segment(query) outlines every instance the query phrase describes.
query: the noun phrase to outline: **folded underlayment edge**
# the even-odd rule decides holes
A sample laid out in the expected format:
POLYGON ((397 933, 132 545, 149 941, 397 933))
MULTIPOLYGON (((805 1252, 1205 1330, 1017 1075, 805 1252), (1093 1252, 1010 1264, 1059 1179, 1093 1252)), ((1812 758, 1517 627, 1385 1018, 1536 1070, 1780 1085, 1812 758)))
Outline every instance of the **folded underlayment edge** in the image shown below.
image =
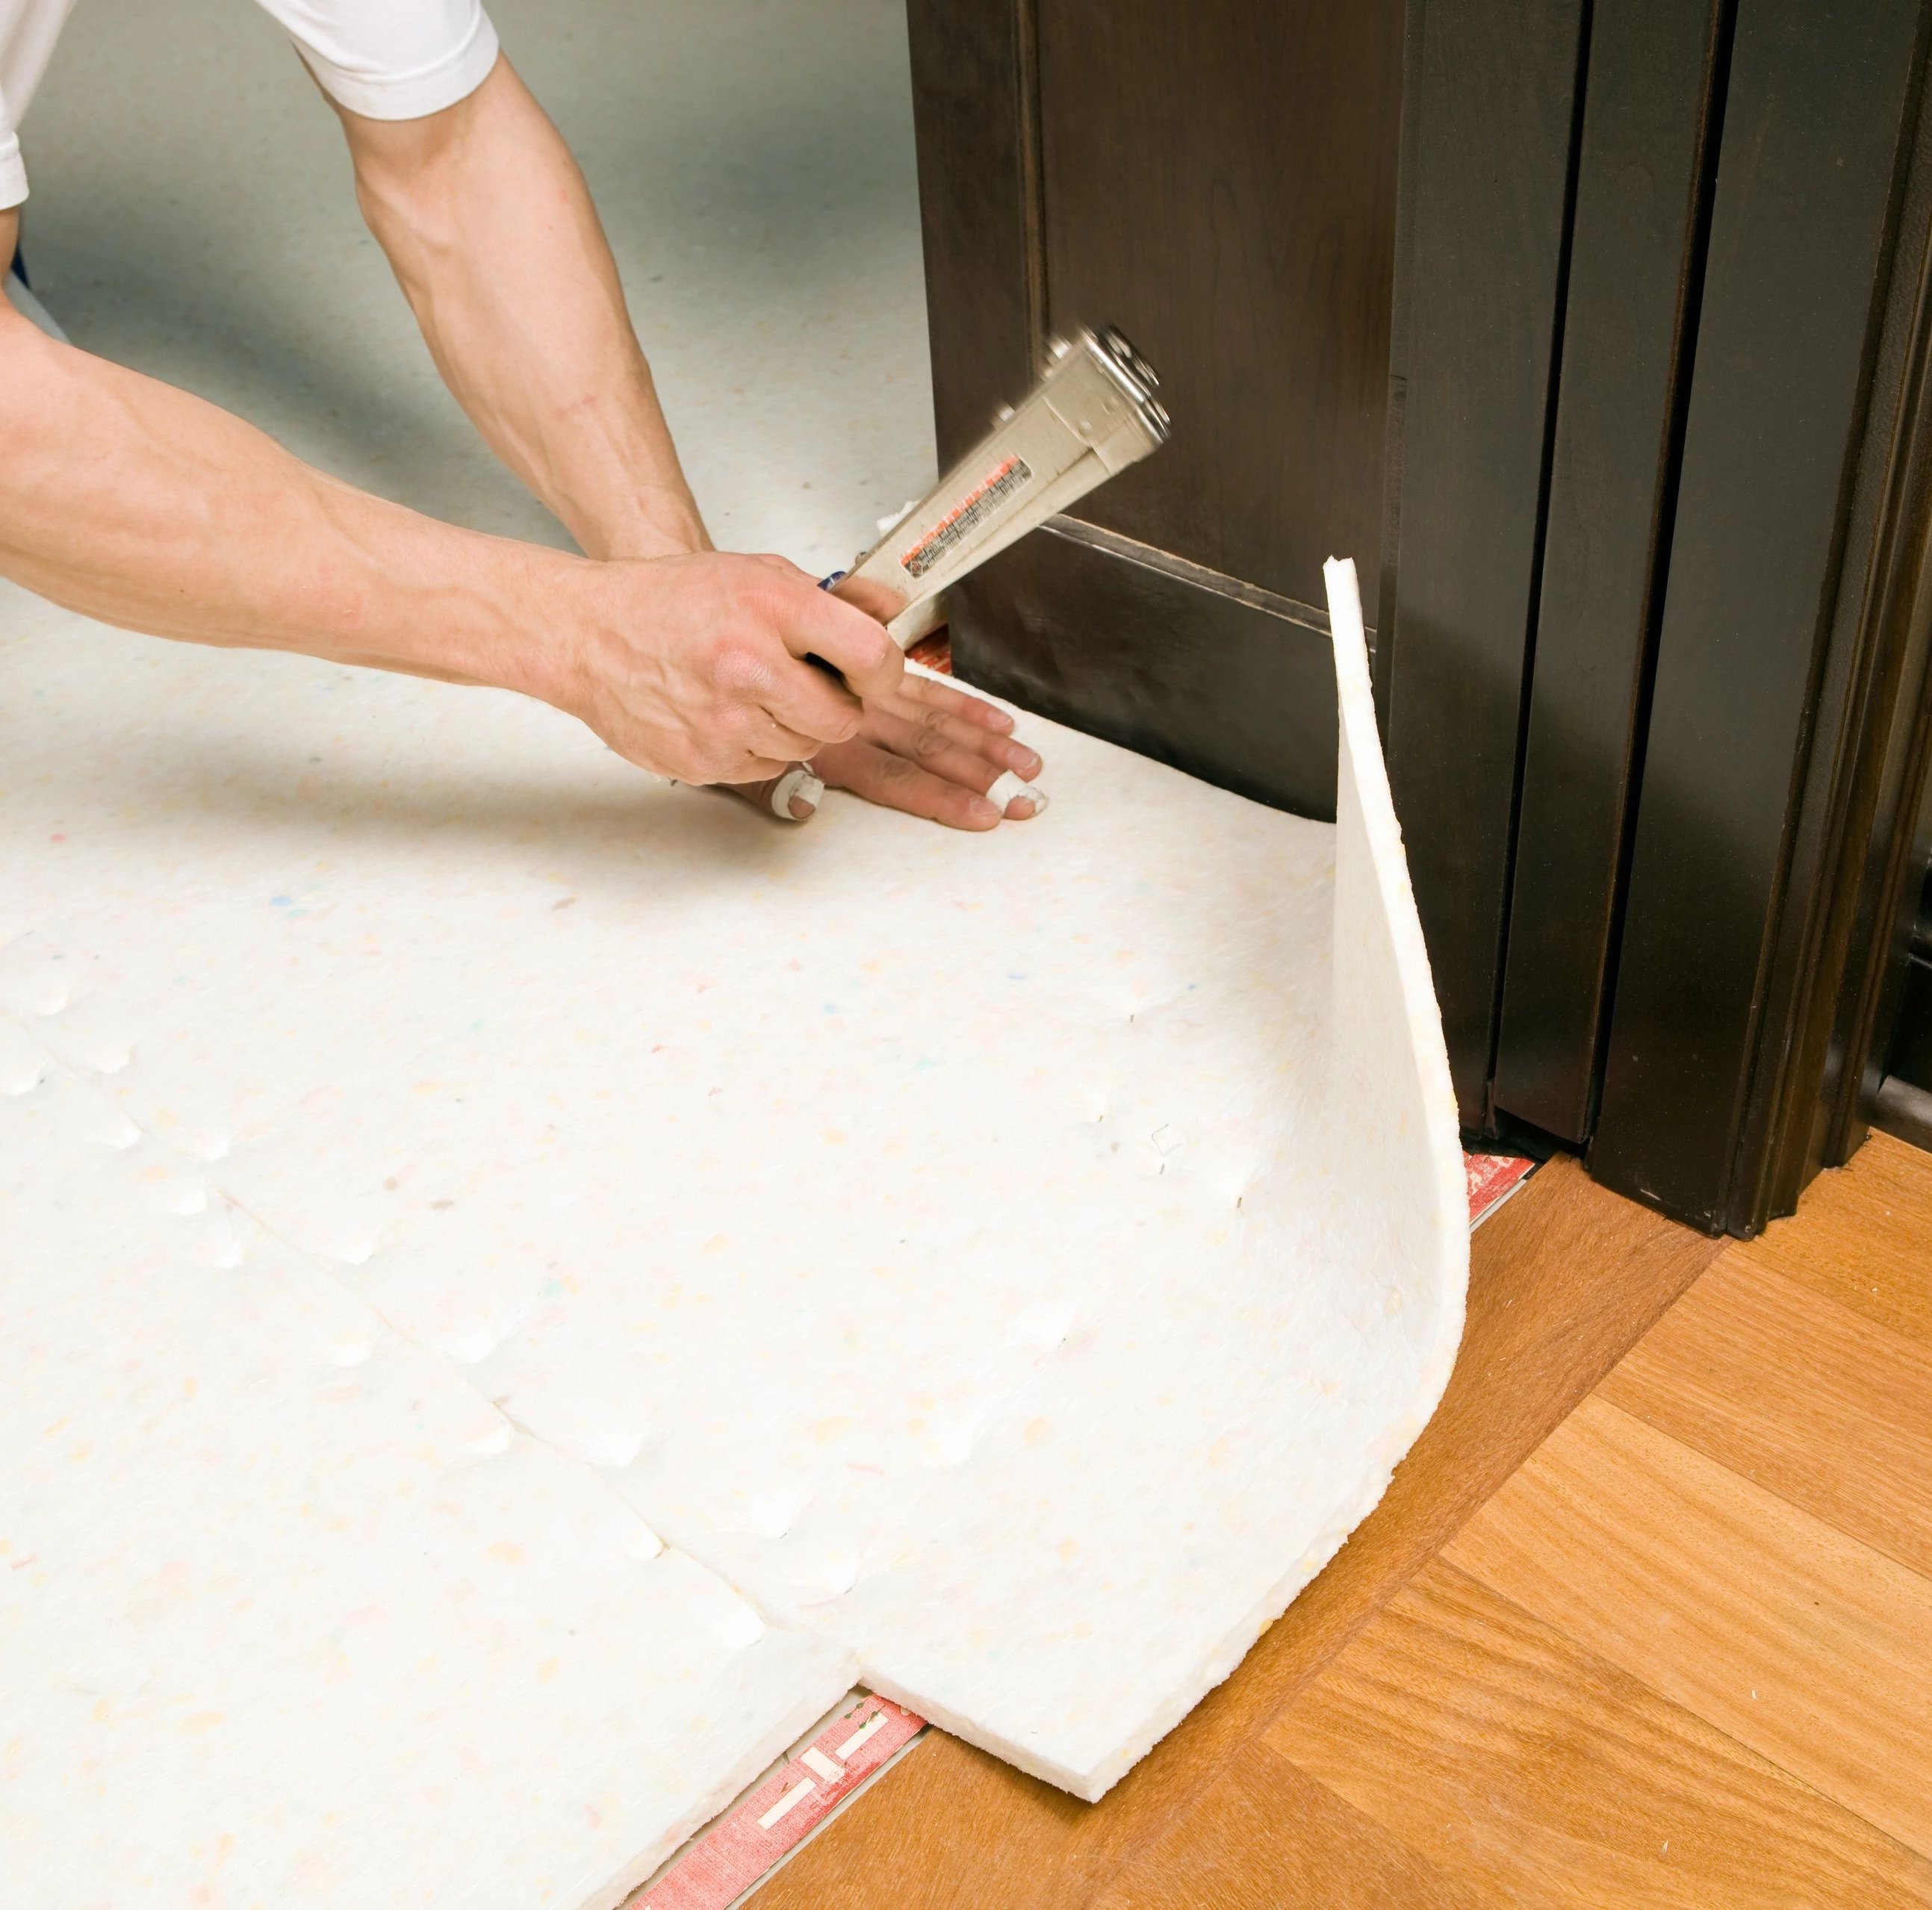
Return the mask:
MULTIPOLYGON (((1330 558, 1324 566, 1336 676, 1339 728, 1333 1051, 1337 1081, 1374 1099, 1393 1086, 1386 1073, 1365 1082, 1346 1067, 1360 1036, 1348 984, 1358 973, 1344 959, 1353 880, 1366 877, 1375 889, 1376 925, 1386 930, 1407 1039, 1406 1058, 1412 1063, 1425 1125, 1422 1135, 1402 1132, 1396 1141, 1420 1144, 1420 1167, 1430 1179, 1439 1313, 1412 1417, 1396 1432, 1394 1452, 1368 1456, 1371 1471, 1353 1502, 1222 1640, 1206 1661, 1198 1689, 1159 1707, 1133 1740, 1095 1770, 1084 1773, 1031 1772, 1089 1801, 1097 1801, 1238 1667, 1259 1639, 1329 1563, 1386 1494, 1396 1465, 1435 1414, 1453 1370, 1465 1323, 1468 1258, 1466 1191, 1458 1119, 1438 1006, 1376 723, 1358 574, 1352 559, 1330 558)), ((1385 1124, 1370 1106, 1337 1107, 1330 1132, 1358 1159, 1371 1154, 1385 1124)))
POLYGON ((1412 1156, 1400 1163, 1380 1159, 1386 1181, 1420 1171, 1429 1183, 1425 1228, 1435 1252, 1433 1289, 1441 1303, 1413 1409, 1384 1449, 1366 1455, 1370 1472, 1335 1518, 1205 1656, 1197 1681, 1168 1694, 1109 1756, 1091 1767, 1074 1768, 984 1729, 931 1690, 914 1688, 860 1655, 864 1683, 941 1728, 1035 1777, 1087 1802, 1097 1801, 1236 1669, 1260 1638, 1334 1558, 1386 1494, 1396 1466, 1436 1413, 1453 1369, 1464 1325, 1469 1251, 1466 1176, 1454 1090, 1431 970, 1376 724, 1357 573, 1352 560, 1330 559, 1325 565, 1340 716, 1334 1031, 1337 1083, 1357 1096, 1357 1105, 1338 1107, 1330 1129, 1357 1165, 1375 1156, 1378 1139, 1412 1156), (1410 1082, 1390 1079, 1390 1071, 1350 1069, 1366 1033, 1356 1018, 1375 1009, 1349 986, 1360 971, 1342 961, 1350 912, 1371 899, 1367 922, 1388 931, 1385 955, 1400 997, 1410 1082), (1392 1125, 1372 1104, 1388 1093, 1415 1095, 1424 1116, 1418 1134, 1401 1110, 1392 1125))
MULTIPOLYGON (((1341 736, 1337 797, 1354 799, 1371 852, 1366 866, 1378 890, 1382 920, 1388 931, 1412 1063, 1427 1129, 1423 1143, 1438 1223, 1434 1230, 1444 1306, 1437 1328, 1433 1366, 1424 1390, 1426 1401, 1404 1447, 1412 1444, 1438 1406, 1459 1351, 1465 1324, 1469 1258, 1466 1170, 1458 1108, 1432 968, 1408 867, 1375 709, 1358 574, 1353 560, 1330 558, 1324 564, 1336 670, 1341 736)), ((1339 932, 1342 886, 1338 859, 1336 904, 1339 932)))

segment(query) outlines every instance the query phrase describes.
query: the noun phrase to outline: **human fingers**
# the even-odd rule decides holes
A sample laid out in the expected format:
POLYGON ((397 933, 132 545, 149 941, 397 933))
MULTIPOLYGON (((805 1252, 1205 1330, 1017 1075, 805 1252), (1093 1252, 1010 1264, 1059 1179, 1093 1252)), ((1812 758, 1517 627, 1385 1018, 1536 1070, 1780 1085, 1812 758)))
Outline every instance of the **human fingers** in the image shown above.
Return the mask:
MULTIPOLYGON (((766 710, 760 712, 747 727, 746 744, 762 758, 786 763, 806 762, 826 745, 826 739, 794 729, 766 710)), ((843 741, 849 733, 849 726, 844 733, 832 740, 843 741)))
MULTIPOLYGON (((858 732, 863 712, 859 698, 832 674, 808 664, 791 637, 799 591, 789 585, 779 586, 775 596, 760 582, 752 586, 741 605, 742 614, 758 634, 751 643, 721 644, 712 664, 718 690, 727 704, 735 704, 758 724, 776 724, 795 739, 797 755, 806 759, 826 743, 844 740, 858 732)), ((814 587, 806 586, 809 597, 822 596, 814 587)))
POLYGON ((836 603, 783 561, 710 554, 582 565, 556 605, 556 640, 544 650, 548 674, 538 692, 578 716, 627 759, 685 781, 714 782, 743 779, 751 758, 779 766, 788 756, 808 759, 818 748, 856 735, 863 715, 856 684, 896 689, 904 662, 882 628, 848 605, 836 603), (803 661, 814 653, 854 672, 854 688, 803 661))
POLYGON ((1010 733, 1015 722, 1010 713, 963 688, 932 676, 908 670, 896 694, 898 699, 922 707, 934 709, 986 730, 1010 733))
POLYGON ((1024 775, 1015 773, 992 753, 1017 754, 1037 766, 1039 759, 1003 738, 993 737, 935 712, 928 712, 929 720, 921 722, 870 710, 862 739, 914 763, 933 775, 991 799, 1000 811, 1016 820, 1026 820, 1046 805, 1036 791, 1028 786, 1024 775))
POLYGON ((905 676, 904 657, 881 623, 830 592, 774 575, 770 580, 774 622, 787 649, 795 658, 818 657, 838 672, 853 694, 866 699, 883 697, 897 691, 905 676))
POLYGON ((825 787, 824 780, 807 765, 796 763, 788 766, 783 775, 749 784, 725 785, 730 793, 742 798, 760 811, 800 823, 808 820, 814 814, 825 787))
POLYGON ((861 576, 844 577, 831 587, 832 595, 851 604, 883 624, 886 623, 906 607, 906 597, 879 581, 861 576))
POLYGON ((1044 811, 1047 800, 1037 788, 1022 787, 1037 781, 1043 766, 1037 752, 1010 738, 1012 718, 996 706, 952 685, 909 672, 898 692, 881 704, 868 706, 867 734, 874 726, 869 720, 880 712, 916 721, 986 757, 1004 772, 988 793, 1014 820, 1044 811))
POLYGON ((1001 772, 1010 772, 1024 783, 1038 778, 1044 765, 1037 752, 1010 736, 990 730, 940 708, 898 697, 867 706, 860 735, 937 767, 941 757, 961 751, 986 765, 986 782, 1001 772))
POLYGON ((797 764, 793 760, 755 754, 746 754, 713 779, 716 785, 739 790, 771 784, 797 764))
POLYGON ((845 789, 872 802, 963 830, 980 832, 994 828, 1001 819, 1000 806, 973 787, 934 773, 910 759, 859 739, 821 751, 811 766, 827 784, 845 789))

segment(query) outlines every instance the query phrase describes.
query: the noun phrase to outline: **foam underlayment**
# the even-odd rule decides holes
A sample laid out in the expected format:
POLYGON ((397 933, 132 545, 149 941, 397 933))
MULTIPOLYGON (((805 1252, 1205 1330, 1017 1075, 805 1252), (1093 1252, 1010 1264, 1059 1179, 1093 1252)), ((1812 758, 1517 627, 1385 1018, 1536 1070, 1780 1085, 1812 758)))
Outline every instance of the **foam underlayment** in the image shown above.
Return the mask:
POLYGON ((1344 739, 1336 826, 1282 816, 1094 739, 1027 718, 1054 804, 1042 820, 967 838, 836 796, 804 827, 639 775, 553 711, 502 694, 120 635, 11 592, 0 601, 0 1010, 8 1025, 6 1306, 36 1329, 0 1339, 0 1440, 29 1463, 0 1475, 6 1575, 0 1668, 15 1773, 0 1792, 0 1846, 50 1854, 32 1901, 178 1900, 218 1874, 214 1902, 608 1903, 856 1678, 1058 1786, 1096 1797, 1222 1677, 1374 1504, 1442 1393, 1460 1336, 1468 1251, 1462 1174, 1442 1040, 1376 737, 1352 570, 1331 566, 1344 739))

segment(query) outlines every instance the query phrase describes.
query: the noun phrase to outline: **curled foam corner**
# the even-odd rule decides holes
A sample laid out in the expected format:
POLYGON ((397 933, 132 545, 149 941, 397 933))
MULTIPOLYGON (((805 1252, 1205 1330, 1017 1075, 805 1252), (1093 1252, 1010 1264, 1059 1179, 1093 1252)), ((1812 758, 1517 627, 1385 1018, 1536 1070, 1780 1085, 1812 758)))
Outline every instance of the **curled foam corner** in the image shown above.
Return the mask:
MULTIPOLYGON (((1193 1675, 1157 1696, 1132 1729, 1121 1729, 1106 1750, 1086 1760, 1054 1756, 1016 1736, 992 1732, 932 1693, 898 1694, 890 1678, 872 1673, 874 1687, 1031 1775, 1089 1802, 1099 1800, 1210 1690, 1231 1675, 1260 1636, 1328 1563, 1383 1498, 1397 1465, 1435 1413, 1452 1371, 1464 1324, 1468 1270, 1466 1201, 1456 1110, 1436 997, 1376 724, 1357 574, 1352 560, 1330 559, 1324 567, 1336 666, 1340 734, 1330 1045, 1334 1092, 1342 1104, 1328 1128, 1338 1144, 1325 1174, 1373 1179, 1360 1189, 1364 1204, 1401 1216, 1397 1242, 1438 1302, 1418 1352, 1409 1399, 1293 1563, 1198 1660, 1193 1675)), ((1361 1278, 1386 1278, 1377 1255, 1390 1244, 1384 1231, 1359 1243, 1361 1278)))
MULTIPOLYGON (((1390 1123, 1370 1107, 1349 1110, 1370 1132, 1390 1132, 1394 1147, 1422 1149, 1426 1195, 1421 1217, 1436 1248, 1436 1291, 1442 1303, 1430 1369, 1433 1379, 1416 1423, 1418 1433, 1438 1405, 1460 1345, 1465 1320, 1468 1261, 1466 1185, 1457 1108, 1431 967, 1414 894, 1376 717, 1358 574, 1352 559, 1329 558, 1323 566, 1336 664, 1340 724, 1332 1047, 1361 1032, 1348 984, 1355 968, 1342 958, 1348 875, 1366 873, 1372 880, 1398 995, 1413 1092, 1423 1118, 1390 1123), (1350 835, 1358 834, 1362 851, 1350 864, 1350 835)), ((1346 1120, 1333 1124, 1338 1137, 1350 1134, 1346 1120)))

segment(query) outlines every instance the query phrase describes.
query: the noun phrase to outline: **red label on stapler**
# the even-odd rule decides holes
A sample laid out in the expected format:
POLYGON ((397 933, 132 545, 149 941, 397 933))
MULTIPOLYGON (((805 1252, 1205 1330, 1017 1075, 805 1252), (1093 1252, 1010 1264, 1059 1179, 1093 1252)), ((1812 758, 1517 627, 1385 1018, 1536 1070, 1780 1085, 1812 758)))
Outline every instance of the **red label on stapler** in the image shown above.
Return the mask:
POLYGON ((914 577, 921 577, 940 562, 1009 499, 1023 488, 1033 476, 1030 466, 1020 457, 1007 457, 956 506, 901 556, 902 568, 914 577))

